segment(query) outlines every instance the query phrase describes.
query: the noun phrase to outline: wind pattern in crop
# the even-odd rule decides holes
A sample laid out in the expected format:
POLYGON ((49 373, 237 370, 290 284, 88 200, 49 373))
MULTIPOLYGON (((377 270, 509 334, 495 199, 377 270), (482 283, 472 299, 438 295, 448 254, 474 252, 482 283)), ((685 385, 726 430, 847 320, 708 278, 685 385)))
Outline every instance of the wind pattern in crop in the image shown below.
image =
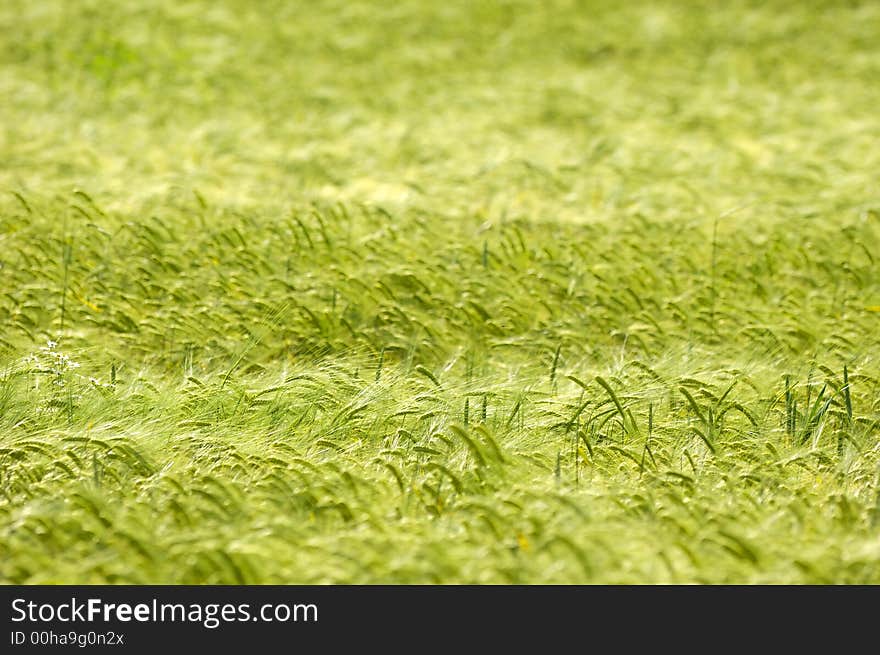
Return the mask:
POLYGON ((8 0, 0 10, 0 483, 0 583, 880 583, 880 156, 880 54, 873 45, 880 23, 877 3, 519 2, 152 2, 116 3, 8 0))

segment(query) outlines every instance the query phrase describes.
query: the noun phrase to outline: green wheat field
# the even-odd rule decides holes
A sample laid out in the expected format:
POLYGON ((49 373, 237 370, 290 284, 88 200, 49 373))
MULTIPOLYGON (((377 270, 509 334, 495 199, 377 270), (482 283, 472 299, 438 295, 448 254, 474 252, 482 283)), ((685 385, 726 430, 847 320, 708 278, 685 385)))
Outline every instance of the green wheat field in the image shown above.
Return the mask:
POLYGON ((0 582, 28 583, 880 583, 880 3, 869 1, 588 2, 140 1, 5 0, 0 6, 0 582))

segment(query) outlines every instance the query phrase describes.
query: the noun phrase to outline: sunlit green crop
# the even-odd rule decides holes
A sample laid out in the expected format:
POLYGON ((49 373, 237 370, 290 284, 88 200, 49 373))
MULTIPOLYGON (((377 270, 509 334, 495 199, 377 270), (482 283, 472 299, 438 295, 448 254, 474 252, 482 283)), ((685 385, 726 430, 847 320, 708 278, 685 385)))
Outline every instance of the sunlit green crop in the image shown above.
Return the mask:
POLYGON ((880 4, 873 2, 574 2, 327 2, 5 0, 0 6, 0 583, 880 583, 880 33, 880 4))

